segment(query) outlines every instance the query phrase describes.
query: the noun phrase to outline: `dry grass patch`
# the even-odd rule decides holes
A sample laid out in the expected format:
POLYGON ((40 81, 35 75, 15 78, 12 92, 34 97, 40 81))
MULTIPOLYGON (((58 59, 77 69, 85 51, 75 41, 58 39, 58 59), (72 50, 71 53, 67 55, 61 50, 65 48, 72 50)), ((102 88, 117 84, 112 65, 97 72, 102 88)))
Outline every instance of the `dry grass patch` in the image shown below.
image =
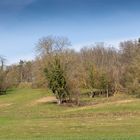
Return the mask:
POLYGON ((4 104, 0 104, 0 108, 7 107, 12 105, 12 103, 2 103, 4 104))
POLYGON ((94 103, 91 105, 81 107, 73 109, 68 110, 65 112, 67 112, 81 111, 82 110, 94 108, 103 107, 107 105, 120 104, 125 104, 129 103, 134 102, 137 100, 135 99, 129 99, 131 100, 127 100, 113 101, 109 102, 97 103, 96 104, 94 103))
POLYGON ((39 104, 51 102, 57 102, 57 101, 56 97, 52 96, 46 96, 48 97, 44 97, 34 101, 29 105, 33 106, 39 104))

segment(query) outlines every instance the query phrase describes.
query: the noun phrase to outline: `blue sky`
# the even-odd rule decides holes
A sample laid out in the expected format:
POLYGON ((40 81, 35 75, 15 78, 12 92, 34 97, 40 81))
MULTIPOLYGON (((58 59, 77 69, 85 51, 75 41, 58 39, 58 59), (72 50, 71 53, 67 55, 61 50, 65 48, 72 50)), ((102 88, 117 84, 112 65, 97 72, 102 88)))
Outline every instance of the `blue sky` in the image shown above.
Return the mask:
POLYGON ((140 35, 139 25, 140 25, 140 0, 0 0, 0 54, 6 57, 8 61, 6 62, 9 64, 17 62, 21 59, 25 59, 29 60, 35 57, 35 46, 39 38, 49 35, 54 35, 65 36, 69 38, 72 43, 72 47, 77 50, 81 47, 87 44, 91 44, 95 42, 105 42, 109 44, 116 44, 120 41, 131 39, 137 39, 140 35))

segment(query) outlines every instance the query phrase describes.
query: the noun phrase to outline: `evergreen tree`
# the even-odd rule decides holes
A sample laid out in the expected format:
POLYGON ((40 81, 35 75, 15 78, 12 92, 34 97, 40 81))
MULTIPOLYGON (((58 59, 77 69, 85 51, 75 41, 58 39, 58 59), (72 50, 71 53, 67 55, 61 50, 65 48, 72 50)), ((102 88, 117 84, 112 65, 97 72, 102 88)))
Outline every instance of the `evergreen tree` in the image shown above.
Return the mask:
POLYGON ((52 91, 58 100, 59 105, 60 104, 65 100, 66 100, 69 95, 69 93, 67 89, 67 85, 65 77, 64 71, 61 65, 60 61, 58 57, 55 57, 54 61, 50 64, 49 64, 48 68, 45 69, 45 73, 48 81, 49 87, 52 91))
POLYGON ((100 89, 106 90, 108 85, 108 81, 107 76, 103 73, 102 75, 101 73, 100 80, 100 89))

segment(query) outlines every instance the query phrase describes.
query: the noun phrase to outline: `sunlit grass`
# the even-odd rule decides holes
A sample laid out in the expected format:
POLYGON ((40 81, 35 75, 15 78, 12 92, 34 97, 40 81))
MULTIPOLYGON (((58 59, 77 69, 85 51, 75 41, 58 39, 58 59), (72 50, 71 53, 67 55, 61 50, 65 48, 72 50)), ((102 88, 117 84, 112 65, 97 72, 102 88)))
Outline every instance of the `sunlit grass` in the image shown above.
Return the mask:
MULTIPOLYGON (((116 97, 112 97, 107 100, 106 98, 102 98, 88 99, 92 102, 96 102, 98 104, 93 105, 78 107, 59 106, 59 105, 52 103, 46 103, 32 104, 37 100, 46 96, 52 96, 51 93, 44 89, 14 89, 6 95, 0 97, 0 139, 5 140, 13 140, 18 139, 36 140, 40 140, 44 139, 51 140, 140 140, 140 99, 133 99, 128 97, 128 100, 133 100, 130 102, 116 102, 122 100, 127 100, 125 96, 120 95, 116 95, 116 97)), ((84 97, 83 101, 84 99, 88 97, 84 97)))

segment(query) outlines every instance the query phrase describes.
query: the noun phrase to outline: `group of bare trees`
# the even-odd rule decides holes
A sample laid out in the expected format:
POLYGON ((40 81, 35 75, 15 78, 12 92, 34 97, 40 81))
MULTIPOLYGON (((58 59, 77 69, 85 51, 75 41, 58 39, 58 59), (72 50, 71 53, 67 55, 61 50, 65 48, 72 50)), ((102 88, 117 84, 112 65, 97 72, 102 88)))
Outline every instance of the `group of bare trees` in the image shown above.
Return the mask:
POLYGON ((6 76, 5 65, 4 66, 6 59, 5 58, 0 56, 0 95, 4 93, 8 87, 6 76))
POLYGON ((120 49, 121 57, 121 61, 120 59, 122 66, 122 68, 121 85, 128 90, 126 91, 130 93, 137 94, 139 97, 140 93, 140 40, 136 41, 129 41, 121 43, 121 51, 120 49))
POLYGON ((35 60, 30 62, 22 61, 18 64, 9 66, 5 69, 3 67, 4 64, 1 58, 1 65, 0 76, 4 75, 3 72, 6 73, 6 79, 8 79, 8 85, 12 87, 13 86, 18 86, 23 84, 38 88, 39 87, 51 87, 55 85, 56 83, 59 88, 55 88, 54 93, 58 92, 63 86, 58 83, 63 81, 53 81, 55 84, 51 85, 50 84, 54 78, 60 76, 57 75, 51 77, 44 72, 44 70, 51 71, 52 69, 50 66, 54 65, 57 57, 62 71, 58 73, 56 69, 53 70, 55 74, 60 74, 61 72, 61 77, 65 79, 67 89, 63 89, 63 93, 67 91, 68 98, 71 99, 72 97, 76 98, 78 103, 78 96, 81 89, 86 88, 92 91, 99 90, 102 92, 107 92, 107 95, 116 93, 120 91, 125 91, 123 92, 131 93, 140 94, 140 41, 127 41, 120 43, 119 49, 117 49, 111 46, 111 47, 103 43, 99 43, 92 45, 84 47, 78 52, 70 48, 71 44, 67 38, 63 37, 57 37, 49 36, 39 40, 38 44, 36 47, 37 52, 37 56, 35 60))

